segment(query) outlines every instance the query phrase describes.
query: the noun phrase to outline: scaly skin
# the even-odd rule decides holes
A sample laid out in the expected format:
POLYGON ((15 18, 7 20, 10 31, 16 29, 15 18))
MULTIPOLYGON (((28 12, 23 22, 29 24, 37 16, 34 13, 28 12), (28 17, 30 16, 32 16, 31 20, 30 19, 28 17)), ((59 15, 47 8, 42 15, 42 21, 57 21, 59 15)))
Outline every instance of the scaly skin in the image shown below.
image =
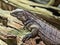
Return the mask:
POLYGON ((33 31, 31 33, 26 35, 23 39, 22 41, 25 42, 25 40, 27 40, 31 38, 36 37, 37 35, 41 38, 42 42, 43 40, 46 45, 60 45, 60 30, 59 30, 55 27, 47 23, 45 20, 41 19, 41 20, 37 18, 34 16, 32 16, 34 15, 26 11, 19 9, 14 10, 11 14, 12 16, 16 17, 20 20, 22 21, 26 28, 30 31, 33 31))

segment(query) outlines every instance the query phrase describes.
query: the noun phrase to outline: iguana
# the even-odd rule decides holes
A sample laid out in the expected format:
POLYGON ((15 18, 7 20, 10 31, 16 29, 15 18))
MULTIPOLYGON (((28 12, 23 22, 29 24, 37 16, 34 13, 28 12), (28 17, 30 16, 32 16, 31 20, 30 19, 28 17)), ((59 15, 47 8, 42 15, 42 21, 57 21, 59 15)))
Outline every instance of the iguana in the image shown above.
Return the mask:
POLYGON ((32 15, 35 15, 31 13, 22 9, 15 9, 17 10, 13 10, 10 14, 20 20, 21 20, 24 25, 24 27, 30 31, 31 31, 31 33, 26 35, 22 40, 24 43, 26 39, 27 40, 34 37, 39 36, 43 42, 47 45, 60 45, 60 30, 50 24, 41 18, 40 20, 38 17, 32 15))

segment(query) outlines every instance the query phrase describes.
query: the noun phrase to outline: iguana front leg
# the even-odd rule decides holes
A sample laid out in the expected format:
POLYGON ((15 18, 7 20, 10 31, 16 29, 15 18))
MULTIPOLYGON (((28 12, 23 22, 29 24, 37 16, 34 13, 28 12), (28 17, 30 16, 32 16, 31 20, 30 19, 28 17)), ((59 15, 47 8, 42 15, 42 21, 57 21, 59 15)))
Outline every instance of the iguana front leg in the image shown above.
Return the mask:
POLYGON ((24 43, 26 40, 30 40, 28 39, 33 38, 37 36, 38 34, 38 29, 37 28, 33 28, 31 33, 26 35, 22 40, 24 43))

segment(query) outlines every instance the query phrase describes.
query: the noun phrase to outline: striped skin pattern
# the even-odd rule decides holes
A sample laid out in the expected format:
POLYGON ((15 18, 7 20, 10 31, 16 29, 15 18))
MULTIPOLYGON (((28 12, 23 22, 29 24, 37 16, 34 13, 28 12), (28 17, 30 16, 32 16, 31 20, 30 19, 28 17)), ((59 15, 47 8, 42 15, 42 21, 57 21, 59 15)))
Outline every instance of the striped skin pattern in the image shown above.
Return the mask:
POLYGON ((25 42, 23 41, 30 39, 28 38, 32 38, 38 35, 41 39, 43 41, 45 41, 43 42, 47 45, 60 45, 60 30, 59 30, 55 27, 48 23, 42 19, 41 20, 37 18, 34 16, 33 15, 33 14, 28 12, 21 9, 17 9, 13 11, 12 11, 11 15, 18 18, 18 19, 22 21, 22 22, 29 31, 31 31, 31 33, 26 35, 23 39, 22 41, 25 42))

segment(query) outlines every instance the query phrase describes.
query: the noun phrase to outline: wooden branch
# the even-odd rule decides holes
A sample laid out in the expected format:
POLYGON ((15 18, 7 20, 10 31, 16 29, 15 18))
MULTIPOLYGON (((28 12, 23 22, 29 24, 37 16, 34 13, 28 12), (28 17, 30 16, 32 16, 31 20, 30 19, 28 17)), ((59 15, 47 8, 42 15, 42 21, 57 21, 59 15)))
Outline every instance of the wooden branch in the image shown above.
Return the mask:
MULTIPOLYGON (((28 11, 33 13, 38 14, 37 16, 41 17, 47 21, 51 23, 56 24, 59 29, 60 25, 60 16, 57 16, 57 14, 52 14, 54 13, 50 11, 47 9, 51 9, 49 8, 56 10, 59 14, 60 10, 60 9, 56 7, 44 5, 35 3, 28 0, 23 0, 25 1, 19 0, 15 1, 17 0, 8 0, 9 3, 6 4, 10 4, 10 2, 12 6, 13 5, 19 8, 21 8, 28 11), (22 2, 23 2, 23 3, 22 4, 22 2), (58 27, 58 25, 59 25, 59 26, 58 27)), ((54 24, 54 26, 55 26, 55 25, 54 24)))
POLYGON ((17 36, 11 35, 5 35, 5 32, 4 34, 0 32, 0 39, 7 43, 9 45, 17 45, 17 36))
POLYGON ((0 23, 1 23, 5 26, 11 27, 18 30, 21 28, 23 28, 23 25, 21 21, 20 21, 16 18, 10 15, 10 11, 5 11, 1 9, 0 10, 0 23))
POLYGON ((2 8, 4 10, 9 10, 10 11, 15 9, 17 8, 13 6, 4 2, 3 0, 0 0, 0 8, 2 8))
POLYGON ((30 38, 30 39, 25 41, 25 43, 23 43, 23 45, 45 45, 44 42, 40 40, 40 37, 30 38), (39 41, 37 44, 36 40, 39 41), (38 40, 37 39, 38 39, 38 40))

